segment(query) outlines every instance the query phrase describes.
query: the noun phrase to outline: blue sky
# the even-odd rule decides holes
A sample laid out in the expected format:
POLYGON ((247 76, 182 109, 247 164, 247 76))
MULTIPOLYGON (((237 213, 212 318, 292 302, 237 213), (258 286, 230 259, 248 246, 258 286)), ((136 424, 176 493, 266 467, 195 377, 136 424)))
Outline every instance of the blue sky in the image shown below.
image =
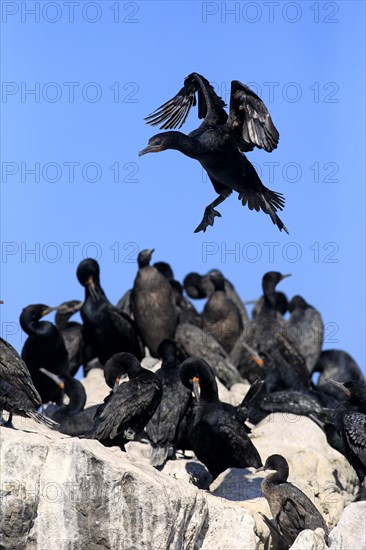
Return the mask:
MULTIPOLYGON (((24 305, 41 302, 54 306, 64 300, 84 297, 75 275, 78 262, 87 255, 100 259, 102 285, 113 303, 133 284, 138 249, 155 247, 155 260, 170 261, 179 280, 190 270, 204 272, 215 267, 221 269, 246 300, 259 296, 261 277, 269 269, 293 274, 280 287, 290 296, 299 293, 322 312, 326 328, 325 348, 340 348, 349 351, 364 369, 365 302, 364 67, 364 2, 111 2, 107 0, 100 2, 2 2, 2 97, 2 132, 1 231, 2 235, 1 332, 18 350, 23 344, 17 321, 24 305), (228 103, 231 79, 249 84, 264 100, 280 133, 280 147, 270 155, 260 149, 247 155, 259 170, 264 184, 286 196, 286 206, 281 215, 291 235, 281 234, 266 215, 248 211, 233 195, 219 207, 222 217, 204 234, 192 233, 215 194, 199 164, 172 150, 139 158, 138 153, 157 130, 144 124, 143 118, 175 94, 182 85, 184 77, 195 70, 208 78, 228 103)), ((187 133, 199 125, 194 108, 183 129, 187 133)))

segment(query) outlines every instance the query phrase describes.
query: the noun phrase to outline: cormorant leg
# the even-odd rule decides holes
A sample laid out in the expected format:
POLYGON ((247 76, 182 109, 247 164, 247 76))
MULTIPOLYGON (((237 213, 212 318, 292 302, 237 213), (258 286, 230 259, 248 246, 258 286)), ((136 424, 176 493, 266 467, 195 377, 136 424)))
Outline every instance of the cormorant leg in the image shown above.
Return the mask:
POLYGON ((9 415, 8 420, 4 423, 4 427, 15 429, 14 425, 12 423, 13 413, 9 413, 9 415))
POLYGON ((213 226, 215 217, 221 217, 221 214, 216 210, 214 208, 224 201, 228 197, 232 190, 228 190, 228 193, 223 193, 218 196, 213 202, 206 207, 203 218, 201 222, 194 232, 197 233, 201 231, 205 232, 208 226, 213 226))

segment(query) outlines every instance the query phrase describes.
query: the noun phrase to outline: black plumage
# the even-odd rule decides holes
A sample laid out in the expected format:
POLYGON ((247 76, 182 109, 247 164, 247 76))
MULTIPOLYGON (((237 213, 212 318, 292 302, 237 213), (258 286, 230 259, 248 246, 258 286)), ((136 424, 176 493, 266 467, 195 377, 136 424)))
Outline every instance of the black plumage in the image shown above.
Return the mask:
POLYGON ((225 411, 218 397, 218 390, 214 375, 209 365, 203 360, 196 357, 190 357, 183 362, 180 368, 180 376, 183 383, 187 388, 194 391, 198 402, 194 415, 189 435, 193 449, 198 459, 204 464, 214 478, 229 467, 244 468, 252 466, 257 468, 262 465, 260 457, 258 452, 249 438, 243 426, 231 415, 225 411))
POLYGON ((286 330, 286 334, 289 339, 297 350, 301 353, 305 360, 308 372, 312 373, 317 360, 321 352, 324 334, 324 325, 321 314, 314 307, 309 305, 301 296, 297 295, 290 300, 288 306, 288 310, 292 313, 287 323, 286 330))
POLYGON ((37 421, 52 427, 56 425, 36 410, 42 405, 42 399, 34 385, 28 369, 26 365, 14 348, 6 341, 0 338, 0 425, 12 427, 11 421, 13 414, 31 418, 37 421), (2 419, 3 409, 9 412, 9 419, 4 423, 2 419))
POLYGON ((46 409, 47 416, 60 424, 59 431, 65 433, 63 430, 63 422, 67 419, 74 416, 78 413, 83 410, 86 402, 86 393, 84 388, 80 381, 67 374, 65 375, 58 376, 42 368, 42 372, 50 378, 56 385, 62 389, 69 399, 69 402, 60 406, 49 405, 46 409))
POLYGON ((228 354, 230 353, 239 337, 240 337, 244 327, 242 320, 241 313, 239 309, 236 305, 227 295, 225 291, 225 280, 221 272, 217 270, 211 270, 209 277, 213 284, 214 290, 207 302, 202 313, 203 326, 203 330, 214 337, 218 341, 228 354))
POLYGON ((40 321, 42 317, 57 309, 41 304, 34 304, 28 306, 22 310, 20 317, 20 324, 22 329, 29 335, 22 349, 21 355, 28 368, 35 386, 41 397, 43 403, 50 401, 61 403, 63 394, 59 388, 46 376, 39 369, 44 368, 55 374, 61 375, 69 373, 69 359, 68 354, 62 334, 55 324, 48 321, 40 321))
POLYGON ((198 117, 204 120, 199 128, 187 135, 177 131, 171 131, 153 136, 149 141, 147 147, 140 152, 140 156, 150 152, 157 152, 167 149, 175 149, 192 158, 198 160, 207 173, 218 196, 205 210, 204 217, 194 232, 205 231, 209 225, 213 225, 215 217, 221 215, 215 208, 227 198, 233 191, 237 192, 243 205, 248 204, 249 209, 264 212, 270 215, 272 221, 281 230, 288 230, 275 212, 283 209, 285 202, 282 194, 270 190, 263 185, 255 169, 243 153, 258 147, 270 152, 277 147, 279 136, 266 107, 259 97, 246 86, 238 81, 232 81, 231 86, 230 111, 229 116, 224 109, 225 104, 205 78, 197 73, 192 73, 185 79, 183 87, 174 98, 167 102, 145 119, 151 125, 160 125, 161 129, 169 129, 180 128, 185 121, 191 107, 196 104, 196 93, 198 97, 198 117))
POLYGON ((82 302, 75 300, 71 300, 62 303, 57 309, 55 316, 55 324, 60 331, 65 343, 68 354, 69 372, 71 376, 75 375, 85 359, 84 356, 84 347, 83 328, 81 323, 69 320, 71 316, 72 316, 80 310, 83 304, 82 302))
POLYGON ((329 378, 339 382, 344 382, 350 380, 364 382, 365 380, 364 376, 360 368, 350 354, 342 350, 324 350, 321 353, 314 368, 314 372, 319 372, 320 375, 316 385, 319 390, 330 395, 339 400, 347 400, 347 397, 342 389, 332 384, 327 383, 329 378))
POLYGON ((153 250, 142 250, 138 256, 138 264, 139 268, 134 283, 131 299, 133 315, 140 335, 144 343, 154 357, 158 357, 158 345, 165 339, 173 339, 178 319, 177 311, 174 299, 172 288, 168 280, 154 266, 149 266, 153 250))
POLYGON ((283 541, 286 545, 285 548, 289 548, 293 543, 300 532, 306 529, 314 530, 317 528, 322 528, 328 536, 328 529, 322 516, 310 499, 298 488, 287 481, 289 473, 288 463, 284 457, 276 454, 269 457, 266 461, 264 466, 259 470, 274 470, 275 472, 268 475, 262 482, 262 492, 269 504, 274 523, 283 541))
POLYGON ((105 399, 103 404, 97 409, 92 430, 87 436, 106 443, 117 438, 122 445, 135 438, 141 432, 152 417, 161 400, 162 394, 162 386, 158 377, 152 372, 141 367, 140 362, 130 353, 118 353, 107 362, 104 369, 106 381, 110 388, 114 388, 105 399), (118 385, 120 379, 124 374, 128 374, 128 381, 118 385))
POLYGON ((356 472, 362 488, 361 493, 361 498, 366 499, 366 383, 359 381, 347 381, 343 383, 332 380, 328 381, 343 391, 347 397, 347 401, 341 401, 334 411, 334 424, 341 441, 342 452, 356 472))
POLYGON ((77 276, 79 281, 85 288, 85 299, 81 309, 81 315, 84 325, 84 337, 87 345, 90 345, 95 351, 99 360, 104 365, 108 359, 117 353, 123 351, 131 353, 141 360, 144 355, 143 347, 139 339, 137 329, 133 320, 126 314, 119 310, 110 303, 105 294, 100 284, 100 271, 98 263, 93 259, 86 259, 79 263, 77 270, 77 276))
POLYGON ((161 368, 155 373, 162 385, 163 390, 162 399, 149 423, 146 426, 145 430, 153 447, 151 458, 151 463, 154 467, 163 465, 167 458, 169 452, 174 452, 177 444, 180 424, 187 411, 191 398, 191 394, 183 385, 180 380, 179 371, 180 362, 179 357, 179 351, 174 341, 169 340, 165 340, 159 345, 158 354, 162 361, 161 368))

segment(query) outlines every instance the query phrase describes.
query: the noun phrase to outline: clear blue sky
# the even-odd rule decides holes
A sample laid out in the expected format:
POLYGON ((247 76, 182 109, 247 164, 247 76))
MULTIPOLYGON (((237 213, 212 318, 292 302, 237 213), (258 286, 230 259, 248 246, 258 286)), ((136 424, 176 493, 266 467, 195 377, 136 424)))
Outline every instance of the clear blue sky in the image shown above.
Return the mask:
MULTIPOLYGON (((204 272, 216 266, 232 281, 245 300, 259 296, 262 273, 271 270, 293 273, 280 287, 290 296, 299 293, 322 312, 327 327, 325 348, 340 348, 349 351, 364 369, 365 361, 365 286, 364 75, 364 2, 107 2, 2 2, 2 182, 2 245, 1 334, 20 350, 21 336, 17 323, 22 306, 39 301, 51 305, 84 296, 74 272, 82 257, 99 255, 102 285, 113 303, 131 286, 136 272, 136 251, 155 246, 154 260, 170 261, 179 280, 190 270, 204 272), (207 204, 216 197, 210 183, 205 179, 199 164, 172 150, 139 158, 138 153, 157 130, 144 124, 143 118, 176 93, 182 85, 184 77, 195 70, 208 78, 228 102, 231 79, 249 84, 265 101, 281 134, 279 148, 271 154, 258 150, 248 155, 261 172, 263 183, 286 196, 286 207, 281 216, 291 234, 280 233, 267 216, 249 211, 233 196, 218 208, 223 216, 204 234, 193 234, 207 204)), ((198 123, 194 108, 183 130, 190 132, 198 123)))

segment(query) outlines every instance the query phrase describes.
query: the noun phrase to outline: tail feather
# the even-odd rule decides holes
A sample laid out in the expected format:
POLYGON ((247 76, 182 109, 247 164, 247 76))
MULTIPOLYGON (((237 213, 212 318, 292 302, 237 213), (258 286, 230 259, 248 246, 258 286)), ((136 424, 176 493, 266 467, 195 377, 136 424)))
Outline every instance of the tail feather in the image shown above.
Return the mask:
POLYGON ((28 416, 38 422, 46 425, 50 428, 53 429, 57 429, 60 425, 60 424, 54 421, 43 414, 36 411, 27 411, 27 416, 28 416))
POLYGON ((250 210, 255 210, 258 212, 261 210, 270 216, 272 221, 280 230, 284 230, 288 234, 289 234, 288 230, 282 221, 276 213, 278 209, 282 211, 285 205, 285 200, 282 194, 277 192, 272 191, 263 186, 263 188, 259 192, 244 194, 239 194, 239 198, 244 206, 247 204, 250 210))

